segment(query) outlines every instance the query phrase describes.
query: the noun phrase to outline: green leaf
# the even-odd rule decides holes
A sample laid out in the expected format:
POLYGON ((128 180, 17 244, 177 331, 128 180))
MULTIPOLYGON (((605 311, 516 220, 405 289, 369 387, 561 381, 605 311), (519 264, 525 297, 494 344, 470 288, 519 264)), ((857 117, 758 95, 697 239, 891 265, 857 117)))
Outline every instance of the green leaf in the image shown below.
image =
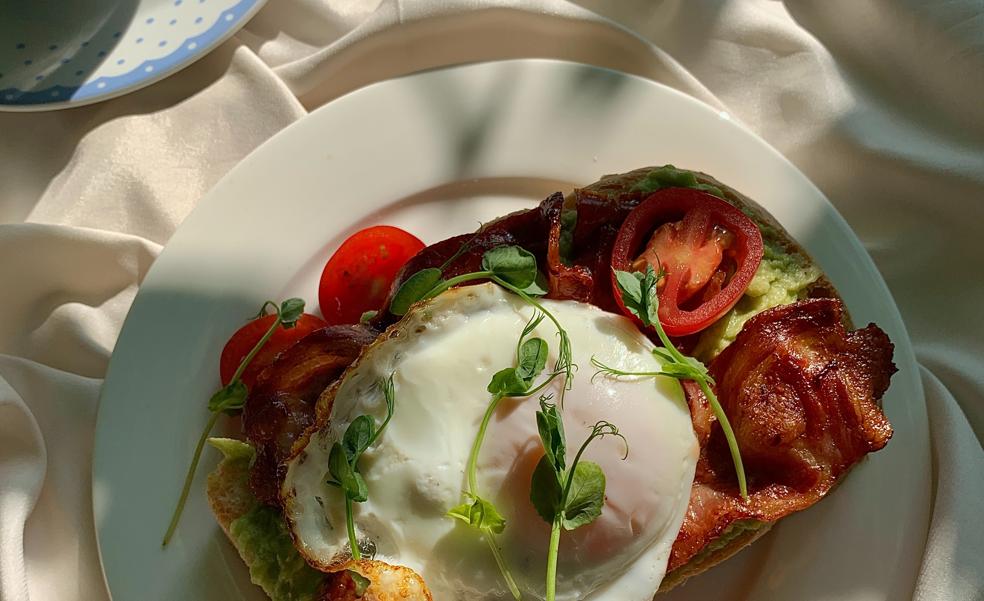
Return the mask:
POLYGON ((647 265, 645 273, 637 272, 615 271, 617 285, 621 293, 621 297, 625 307, 645 325, 650 326, 658 322, 658 307, 657 288, 658 278, 656 273, 651 265, 647 265))
POLYGON ((549 290, 549 283, 545 275, 541 271, 537 270, 534 280, 530 285, 522 289, 522 291, 531 296, 543 296, 547 294, 549 290))
POLYGON ((362 475, 355 471, 348 459, 341 443, 335 442, 330 451, 328 464, 329 472, 348 498, 356 502, 364 502, 367 498, 367 488, 362 475))
POLYGON ((562 526, 567 530, 573 530, 579 527, 590 523, 600 516, 604 502, 606 481, 603 471, 598 464, 588 461, 579 461, 574 468, 572 480, 564 507, 562 526))
POLYGON ((536 419, 538 431, 545 451, 545 457, 557 474, 563 473, 566 463, 566 440, 562 420, 555 405, 548 403, 543 399, 540 400, 541 410, 536 412, 536 419))
POLYGON ((537 274, 536 259, 531 253, 518 246, 501 246, 489 250, 483 255, 482 264, 483 270, 491 272, 501 279, 518 288, 523 289, 535 283, 537 274))
POLYGON ((352 580, 354 584, 354 592, 357 597, 362 597, 366 592, 371 584, 371 580, 359 573, 353 570, 347 568, 346 572, 352 580))
POLYGON ((284 327, 289 329, 294 326, 303 314, 305 303, 304 299, 296 298, 291 298, 282 302, 279 313, 281 322, 284 327))
POLYGON ((383 422, 375 432, 369 444, 370 445, 381 436, 384 431, 391 420, 395 409, 395 394, 394 371, 386 380, 380 380, 387 412, 383 422))
POLYGON ((209 411, 214 412, 224 411, 228 413, 241 409, 244 405, 248 392, 246 385, 241 380, 236 379, 213 394, 208 403, 208 407, 209 411))
POLYGON ((530 499, 538 514, 548 523, 552 524, 560 508, 562 493, 562 488, 558 478, 558 474, 545 454, 538 463, 532 475, 530 493, 530 499))
POLYGON ((331 476, 340 487, 345 488, 344 481, 351 479, 352 468, 341 443, 335 442, 332 446, 329 454, 328 471, 331 476))
POLYGON ((518 374, 516 368, 505 368, 494 374, 487 388, 489 393, 503 397, 524 394, 528 389, 528 385, 518 374))
POLYGON ((440 283, 442 279, 442 271, 437 268, 426 268, 415 273, 403 282, 390 303, 389 312, 397 316, 405 315, 411 305, 425 297, 427 293, 440 283))
POLYGON ((458 519, 476 528, 489 531, 500 535, 504 530, 506 522, 503 516, 491 502, 476 495, 466 493, 469 498, 467 502, 453 508, 447 512, 448 516, 458 519))
POLYGON ((651 264, 647 264, 645 273, 640 282, 640 286, 646 315, 645 321, 647 325, 659 324, 658 313, 658 292, 657 285, 660 279, 663 275, 662 268, 659 274, 655 272, 651 264))
POLYGON ((470 511, 472 503, 471 501, 467 501, 451 509, 445 514, 448 516, 462 521, 470 525, 471 523, 471 513, 470 511))
POLYGON ((346 493, 352 501, 359 503, 365 502, 368 498, 368 489, 362 474, 357 471, 353 471, 354 481, 354 487, 350 489, 346 489, 346 493))
POLYGON ((362 313, 359 320, 360 324, 365 324, 367 323, 378 315, 379 311, 375 310, 370 310, 362 313))
POLYGON ((524 381, 526 385, 526 389, 529 389, 534 379, 539 376, 546 364, 548 349, 547 343, 542 338, 532 338, 527 340, 521 345, 518 358, 518 366, 516 370, 517 377, 524 381))
POLYGON ((617 283, 622 295, 623 302, 628 306, 631 300, 632 305, 637 307, 641 305, 642 301, 641 282, 641 278, 637 277, 635 273, 617 270, 615 272, 617 283))
POLYGON ((342 444, 346 457, 351 464, 355 464, 361 454, 366 450, 373 440, 375 433, 375 423, 372 417, 365 415, 360 415, 353 420, 345 431, 342 444))

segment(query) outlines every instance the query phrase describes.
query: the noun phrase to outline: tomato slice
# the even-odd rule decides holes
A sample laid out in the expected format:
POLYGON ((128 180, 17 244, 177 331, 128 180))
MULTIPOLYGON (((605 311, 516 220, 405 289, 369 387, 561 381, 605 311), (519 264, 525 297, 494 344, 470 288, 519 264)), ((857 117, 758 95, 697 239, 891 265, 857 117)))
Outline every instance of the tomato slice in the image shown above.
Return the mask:
POLYGON ((325 265, 319 284, 319 301, 323 316, 329 324, 355 324, 366 311, 381 309, 396 275, 407 261, 424 248, 424 243, 408 232, 392 226, 374 226, 359 231, 346 239, 325 265))
MULTIPOLYGON (((293 327, 288 329, 279 327, 263 347, 253 358, 241 376, 242 380, 250 390, 255 383, 257 375, 267 366, 273 362, 280 353, 311 332, 327 326, 325 322, 317 316, 304 313, 293 327)), ((228 384, 241 362, 254 347, 274 322, 276 315, 270 314, 250 321, 234 333, 223 349, 220 359, 220 376, 223 387, 228 384)))
MULTIPOLYGON (((734 306, 747 288, 762 259, 763 245, 761 233, 755 223, 737 208, 723 200, 705 192, 686 188, 667 188, 652 194, 631 211, 619 230, 612 252, 612 289, 618 292, 613 270, 641 271, 649 264, 666 272, 658 290, 660 324, 669 336, 685 336, 707 328, 734 306)), ((616 301, 625 314, 631 315, 623 305, 620 294, 615 293, 616 301)))

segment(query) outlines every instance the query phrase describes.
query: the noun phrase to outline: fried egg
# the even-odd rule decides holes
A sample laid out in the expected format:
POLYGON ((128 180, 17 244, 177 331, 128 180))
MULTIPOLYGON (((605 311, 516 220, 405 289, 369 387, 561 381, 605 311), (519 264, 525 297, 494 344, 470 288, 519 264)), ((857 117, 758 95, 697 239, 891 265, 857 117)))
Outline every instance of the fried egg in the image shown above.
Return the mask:
MULTIPOLYGON (((327 484, 329 451, 357 415, 370 414, 380 424, 387 413, 381 383, 392 375, 397 396, 392 420, 375 445, 362 456, 359 466, 368 486, 368 501, 354 504, 354 520, 361 546, 382 561, 410 568, 421 576, 436 600, 510 599, 511 595, 480 532, 446 514, 464 500, 468 454, 491 398, 486 388, 493 374, 516 363, 517 342, 535 310, 522 299, 491 283, 457 288, 412 308, 402 321, 368 349, 321 401, 331 403, 329 416, 289 464, 282 491, 285 513, 299 551, 314 565, 331 572, 350 559, 343 496, 339 489, 327 484)), ((699 449, 681 386, 671 378, 595 378, 592 357, 623 371, 658 372, 661 361, 651 353, 653 345, 628 319, 576 301, 542 301, 543 305, 569 333, 576 370, 562 405, 569 463, 594 424, 602 419, 617 425, 626 441, 611 436, 593 441, 583 456, 603 468, 607 484, 603 514, 590 524, 561 535, 557 577, 557 600, 648 601, 657 591, 688 504, 699 449)), ((543 599, 550 527, 534 510, 530 498, 531 473, 543 453, 535 422, 538 398, 502 399, 492 419, 478 461, 478 494, 493 501, 507 521, 504 532, 495 538, 525 599, 543 599)), ((559 339, 551 320, 543 320, 534 331, 550 345, 549 369, 556 359, 559 339)), ((544 392, 559 400, 564 377, 557 377, 544 392)))

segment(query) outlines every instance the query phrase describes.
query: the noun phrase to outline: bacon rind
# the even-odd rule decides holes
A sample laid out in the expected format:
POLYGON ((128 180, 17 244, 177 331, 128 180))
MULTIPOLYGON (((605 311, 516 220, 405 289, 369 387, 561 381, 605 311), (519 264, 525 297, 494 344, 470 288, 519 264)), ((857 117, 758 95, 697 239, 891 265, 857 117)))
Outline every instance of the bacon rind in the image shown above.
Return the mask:
POLYGON ((668 571, 681 567, 738 520, 774 521, 818 502, 854 464, 868 453, 884 447, 892 435, 892 428, 878 404, 896 368, 892 361, 893 346, 884 332, 874 325, 848 333, 843 326, 843 306, 840 300, 826 298, 806 300, 764 311, 747 322, 734 341, 708 367, 716 382, 717 394, 737 438, 749 484, 749 500, 741 499, 725 437, 697 386, 685 386, 701 451, 687 514, 671 553, 668 571))
POLYGON ((269 504, 278 504, 280 484, 283 478, 283 463, 290 454, 293 445, 308 427, 314 423, 316 401, 323 390, 343 372, 358 356, 363 348, 374 340, 378 333, 366 326, 328 326, 312 332, 284 351, 258 375, 256 383, 247 398, 243 414, 243 427, 247 438, 256 450, 256 457, 250 471, 250 487, 260 501, 269 504))

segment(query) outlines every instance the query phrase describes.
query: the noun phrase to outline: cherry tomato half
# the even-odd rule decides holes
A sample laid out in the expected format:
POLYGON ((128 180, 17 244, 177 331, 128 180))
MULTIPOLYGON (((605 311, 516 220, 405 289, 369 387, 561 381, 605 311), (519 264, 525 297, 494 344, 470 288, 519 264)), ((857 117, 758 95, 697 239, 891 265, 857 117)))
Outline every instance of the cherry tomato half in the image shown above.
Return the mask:
MULTIPOLYGON (((641 271, 647 263, 665 271, 666 275, 658 290, 658 318, 669 336, 683 336, 703 330, 722 316, 740 299, 759 266, 763 255, 763 241, 758 227, 740 210, 721 199, 701 191, 684 188, 666 188, 651 195, 630 212, 619 231, 613 248, 612 263, 613 270, 641 271)), ((622 303, 620 294, 615 294, 616 300, 624 313, 629 314, 622 303)), ((612 281, 613 289, 617 290, 613 272, 612 281)))
MULTIPOLYGON (((253 358, 240 377, 249 389, 253 387, 258 373, 275 360, 280 353, 311 332, 327 326, 323 319, 305 312, 292 328, 287 329, 279 327, 263 347, 253 358)), ((220 360, 220 377, 223 386, 227 385, 242 361, 258 342, 274 322, 276 316, 271 314, 250 321, 234 333, 223 349, 220 360)))
POLYGON ((329 324, 355 324, 366 311, 381 309, 396 275, 404 264, 424 247, 424 243, 408 232, 392 226, 374 226, 362 230, 347 238, 329 260, 322 273, 319 288, 319 301, 323 316, 329 324))

